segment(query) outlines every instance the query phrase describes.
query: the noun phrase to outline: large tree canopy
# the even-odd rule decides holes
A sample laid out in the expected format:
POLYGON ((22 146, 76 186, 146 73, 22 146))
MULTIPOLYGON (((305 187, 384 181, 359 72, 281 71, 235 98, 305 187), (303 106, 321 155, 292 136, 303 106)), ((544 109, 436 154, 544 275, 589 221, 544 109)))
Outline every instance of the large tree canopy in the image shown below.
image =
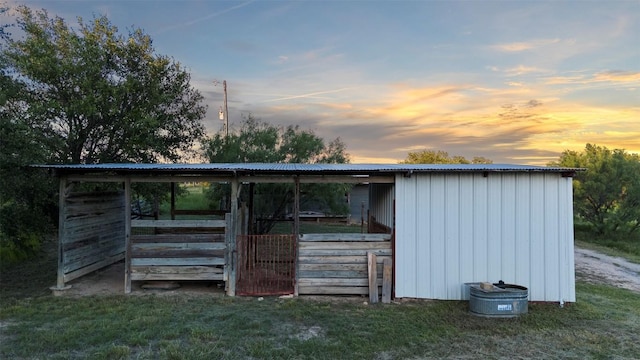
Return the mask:
POLYGON ((554 162, 549 165, 585 168, 585 172, 578 172, 574 178, 574 206, 576 215, 593 226, 598 234, 607 234, 618 231, 633 232, 640 228, 640 157, 636 154, 630 154, 621 149, 610 150, 610 149, 592 144, 587 144, 582 152, 567 150, 562 153, 558 162, 554 162))
MULTIPOLYGON (((348 163, 349 159, 344 143, 338 138, 327 144, 311 130, 303 130, 296 126, 291 126, 284 128, 266 123, 249 116, 241 125, 240 129, 230 132, 228 137, 221 131, 203 144, 206 158, 213 163, 348 163)), ((271 232, 276 220, 281 219, 292 210, 295 189, 289 184, 257 184, 250 189, 254 194, 253 208, 256 218, 263 219, 253 228, 253 232, 261 234, 271 232)), ((328 213, 343 214, 348 211, 345 201, 345 193, 349 191, 350 186, 341 184, 301 184, 301 207, 310 206, 328 213)), ((211 189, 212 199, 216 205, 223 199, 228 198, 229 190, 225 185, 214 184, 211 189)), ((243 191, 241 200, 249 202, 247 191, 243 191)))
POLYGON ((205 132, 200 121, 206 111, 201 103, 202 97, 190 84, 190 75, 179 64, 169 57, 155 54, 150 37, 137 28, 123 37, 104 15, 86 24, 80 17, 77 31, 70 27, 59 17, 50 19, 46 11, 34 12, 26 7, 19 7, 17 25, 25 34, 21 40, 5 40, 6 69, 24 87, 22 109, 28 115, 23 118, 32 129, 44 135, 44 145, 49 152, 51 161, 68 163, 176 161, 191 151, 193 145, 205 132))
POLYGON ((474 157, 471 161, 462 156, 457 155, 451 156, 446 151, 425 150, 414 152, 409 152, 406 159, 400 163, 409 164, 490 164, 494 162, 489 159, 479 156, 474 157))
MULTIPOLYGON (((58 17, 51 19, 45 11, 33 11, 26 7, 18 7, 14 33, 21 33, 21 38, 11 38, 8 26, 0 26, 0 180, 0 264, 16 261, 35 253, 47 229, 47 219, 55 215, 55 203, 51 198, 56 189, 51 178, 42 172, 29 170, 28 165, 36 163, 74 163, 175 161, 190 153, 192 147, 203 135, 204 129, 200 121, 206 110, 201 104, 202 96, 190 86, 190 76, 179 64, 168 57, 155 54, 150 37, 137 29, 123 35, 102 16, 87 24, 80 19, 76 31, 58 17)), ((7 8, 0 8, 0 14, 5 15, 7 8)))

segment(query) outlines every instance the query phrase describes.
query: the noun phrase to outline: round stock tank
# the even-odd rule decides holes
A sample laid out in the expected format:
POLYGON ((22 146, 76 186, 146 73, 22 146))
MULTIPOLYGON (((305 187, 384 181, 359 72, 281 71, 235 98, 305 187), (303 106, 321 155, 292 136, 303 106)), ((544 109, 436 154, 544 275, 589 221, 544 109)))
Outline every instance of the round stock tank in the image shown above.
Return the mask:
POLYGON ((469 304, 470 312, 475 315, 489 317, 515 317, 528 312, 528 289, 523 286, 511 284, 506 284, 501 281, 497 283, 492 284, 488 283, 466 283, 470 288, 470 297, 469 304))

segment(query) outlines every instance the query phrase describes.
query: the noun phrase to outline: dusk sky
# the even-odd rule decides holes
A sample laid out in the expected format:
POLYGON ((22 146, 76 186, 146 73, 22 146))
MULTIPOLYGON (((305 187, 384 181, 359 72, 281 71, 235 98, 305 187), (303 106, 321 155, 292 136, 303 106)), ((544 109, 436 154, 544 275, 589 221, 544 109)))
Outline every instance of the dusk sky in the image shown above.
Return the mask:
POLYGON ((89 21, 94 14, 105 14, 125 35, 130 27, 141 28, 152 37, 157 53, 171 56, 192 74, 192 85, 201 91, 209 108, 205 124, 212 133, 222 127, 217 113, 222 103, 222 86, 213 82, 227 80, 229 113, 232 126, 248 115, 276 125, 298 124, 304 129, 312 129, 327 141, 340 137, 345 143, 353 163, 398 163, 411 151, 434 149, 468 157, 483 156, 497 163, 546 164, 566 149, 582 150, 586 142, 640 153, 640 1, 246 1, 7 1, 7 5, 24 4, 62 17, 75 27, 77 15, 89 21))

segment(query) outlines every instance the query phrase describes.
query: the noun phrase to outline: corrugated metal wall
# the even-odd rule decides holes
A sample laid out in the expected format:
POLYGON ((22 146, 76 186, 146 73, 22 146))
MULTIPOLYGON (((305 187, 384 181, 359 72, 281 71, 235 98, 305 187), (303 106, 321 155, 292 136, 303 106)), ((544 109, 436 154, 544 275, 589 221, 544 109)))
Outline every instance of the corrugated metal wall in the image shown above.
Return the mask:
POLYGON ((393 184, 379 184, 373 183, 369 185, 369 211, 370 215, 374 216, 378 222, 391 228, 394 228, 394 188, 393 184))
POLYGON ((444 299, 465 299, 468 295, 463 291, 465 282, 498 281, 522 285, 529 288, 529 299, 533 301, 575 301, 575 282, 573 245, 572 180, 555 173, 489 173, 486 178, 481 174, 415 174, 411 177, 396 176, 396 267, 395 280, 397 297, 444 299))

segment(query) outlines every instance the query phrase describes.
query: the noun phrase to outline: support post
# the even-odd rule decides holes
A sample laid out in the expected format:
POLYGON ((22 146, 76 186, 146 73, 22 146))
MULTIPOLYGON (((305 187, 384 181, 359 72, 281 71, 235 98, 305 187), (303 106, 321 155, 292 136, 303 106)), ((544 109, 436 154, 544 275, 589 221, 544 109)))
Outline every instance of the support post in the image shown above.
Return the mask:
POLYGON ((66 290, 64 278, 64 245, 66 238, 66 218, 67 212, 66 199, 70 192, 71 186, 68 186, 68 182, 66 177, 60 177, 59 188, 59 208, 58 231, 58 259, 57 282, 55 290, 66 290))
POLYGON ((175 213, 176 207, 175 203, 176 199, 175 196, 176 190, 175 192, 176 187, 176 183, 171 181, 170 205, 170 212, 171 220, 175 220, 175 213))
POLYGON ((294 207, 294 226, 293 226, 295 246, 295 267, 294 290, 294 296, 299 296, 299 249, 300 241, 299 243, 300 229, 300 181, 299 176, 295 176, 294 207))
POLYGON ((124 288, 124 292, 127 294, 131 292, 131 254, 132 250, 131 241, 131 180, 127 177, 124 184, 125 192, 125 207, 124 211, 125 221, 125 265, 124 288))
POLYGON ((378 303, 379 297, 378 293, 377 278, 377 256, 371 252, 367 252, 368 266, 368 273, 369 295, 369 301, 371 304, 378 303))
POLYGON ((229 229, 229 244, 230 263, 229 280, 227 290, 227 295, 231 296, 235 296, 236 288, 236 282, 238 257, 236 245, 236 239, 238 231, 238 224, 239 220, 238 211, 239 182, 236 176, 231 183, 231 207, 230 211, 231 217, 231 223, 229 229))

